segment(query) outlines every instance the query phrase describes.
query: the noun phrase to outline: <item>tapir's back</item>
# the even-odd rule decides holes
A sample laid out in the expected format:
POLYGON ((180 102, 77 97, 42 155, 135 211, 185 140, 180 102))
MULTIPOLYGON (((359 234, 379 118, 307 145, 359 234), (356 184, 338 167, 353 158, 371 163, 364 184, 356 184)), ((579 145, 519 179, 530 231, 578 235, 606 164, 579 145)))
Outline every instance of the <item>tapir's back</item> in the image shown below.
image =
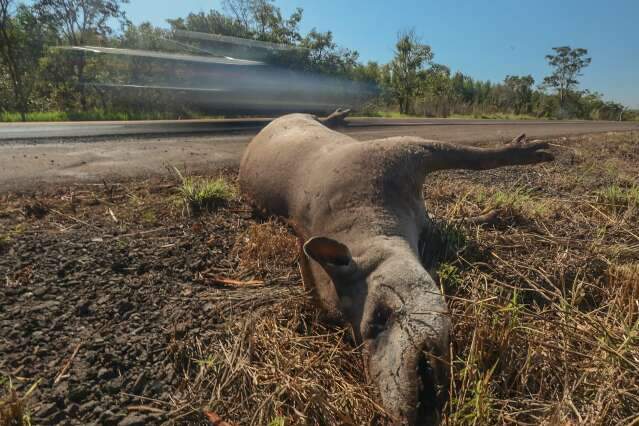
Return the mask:
MULTIPOLYGON (((403 139, 361 142, 327 128, 310 115, 292 114, 275 120, 259 133, 248 146, 241 163, 240 174, 241 191, 259 208, 270 214, 282 216, 293 220, 300 228, 298 232, 321 230, 326 233, 341 232, 350 229, 355 233, 357 225, 372 228, 376 225, 394 227, 404 222, 403 216, 423 216, 423 202, 421 198, 422 173, 416 173, 412 161, 407 161, 406 150, 401 149, 403 139)), ((402 231, 387 229, 393 233, 402 231)))
POLYGON ((261 131, 251 142, 247 148, 242 159, 240 169, 240 185, 242 192, 248 196, 255 205, 271 214, 289 217, 293 202, 292 197, 293 193, 305 184, 317 163, 328 156, 341 145, 355 141, 350 138, 327 128, 310 115, 300 114, 293 114, 276 119, 261 131))

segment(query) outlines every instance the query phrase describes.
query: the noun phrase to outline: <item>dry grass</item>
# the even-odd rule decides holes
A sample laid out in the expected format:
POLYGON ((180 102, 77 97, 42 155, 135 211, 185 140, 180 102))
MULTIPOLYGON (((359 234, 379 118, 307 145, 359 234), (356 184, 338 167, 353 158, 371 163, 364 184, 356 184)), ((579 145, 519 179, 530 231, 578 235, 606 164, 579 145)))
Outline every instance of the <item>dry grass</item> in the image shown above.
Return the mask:
MULTIPOLYGON (((440 225, 430 237, 439 243, 424 254, 429 268, 435 266, 448 299, 454 325, 451 372, 451 397, 444 416, 447 425, 519 424, 524 425, 639 425, 639 209, 634 206, 633 189, 639 186, 639 134, 610 134, 553 141, 558 158, 553 164, 480 172, 448 172, 431 175, 424 189, 428 210, 440 225), (501 210, 495 224, 480 226, 460 222, 460 218, 479 215, 495 207, 501 210)), ((169 406, 162 406, 177 423, 204 424, 203 408, 234 424, 285 425, 294 424, 385 424, 383 409, 375 403, 375 389, 365 384, 364 365, 347 329, 326 325, 303 292, 296 264, 297 243, 284 226, 273 221, 238 228, 233 233, 222 234, 192 218, 184 232, 212 229, 211 241, 226 255, 213 273, 240 282, 259 278, 260 286, 213 286, 205 296, 221 324, 198 337, 185 340, 176 336, 168 349, 182 380, 169 406)), ((155 222, 156 218, 143 216, 139 207, 139 223, 155 222)), ((238 210, 247 208, 234 201, 238 210)), ((118 218, 127 217, 119 209, 118 218)))
POLYGON ((239 259, 239 267, 244 271, 253 271, 261 275, 268 273, 284 268, 294 266, 298 255, 298 248, 296 240, 291 234, 287 227, 276 221, 271 220, 264 223, 251 225, 248 230, 239 236, 232 251, 233 255, 239 259))
POLYGON ((294 265, 297 254, 297 241, 284 226, 273 220, 260 224, 255 224, 237 238, 232 254, 237 260, 236 276, 258 275, 265 280, 265 286, 212 290, 205 300, 215 304, 217 313, 230 320, 214 332, 209 344, 198 340, 187 342, 176 339, 169 350, 185 379, 184 392, 175 397, 174 419, 186 422, 201 421, 200 409, 237 424, 277 425, 284 424, 374 424, 383 419, 383 410, 374 401, 375 390, 365 385, 364 364, 360 352, 353 346, 349 329, 325 326, 304 290, 294 265))
POLYGON ((467 227, 469 246, 457 259, 440 266, 440 276, 448 293, 454 324, 454 362, 451 366, 453 381, 447 420, 449 424, 636 424, 639 420, 639 270, 639 213, 632 206, 632 191, 639 175, 639 141, 636 135, 608 135, 592 139, 585 144, 579 139, 563 141, 559 159, 555 164, 515 170, 505 169, 484 173, 483 179, 463 173, 437 175, 426 189, 427 203, 437 216, 452 220, 460 215, 477 213, 489 207, 502 207, 504 211, 496 227, 467 227), (581 156, 578 164, 566 165, 574 147, 578 147, 581 156), (609 164, 601 159, 602 153, 616 164, 620 173, 611 176, 609 164), (490 195, 478 197, 478 188, 490 195))
POLYGON ((33 384, 23 395, 19 395, 12 383, 10 379, 4 380, 4 376, 0 376, 0 426, 31 426, 31 420, 29 402, 30 396, 37 387, 37 383, 33 384))
MULTIPOLYGON (((431 236, 441 247, 424 254, 428 260, 439 259, 438 276, 447 294, 454 324, 451 372, 451 396, 444 423, 452 425, 516 424, 529 425, 597 425, 639 424, 639 212, 628 203, 612 210, 601 194, 613 185, 628 189, 639 183, 639 138, 635 135, 609 135, 558 141, 558 159, 554 164, 479 173, 453 172, 432 175, 424 190, 427 204, 437 223, 443 224, 431 236), (500 208, 499 220, 491 226, 460 224, 459 218, 477 215, 492 208, 500 208)), ((239 266, 237 272, 250 270, 266 279, 266 286, 229 293, 218 289, 209 296, 230 321, 215 333, 212 343, 176 342, 175 354, 187 379, 184 392, 175 398, 176 417, 193 419, 202 406, 238 424, 385 424, 382 408, 374 403, 375 390, 364 384, 363 363, 346 330, 326 327, 302 292, 296 269, 290 265, 296 254, 295 243, 280 225, 271 222, 254 226, 238 238, 233 251, 239 266)))
MULTIPOLYGON (((286 424, 367 424, 380 419, 381 411, 373 400, 374 390, 364 385, 364 366, 360 354, 352 345, 346 330, 335 330, 323 325, 299 287, 268 287, 270 288, 245 290, 228 309, 243 311, 243 317, 216 333, 214 346, 192 341, 181 348, 188 353, 176 351, 183 372, 189 379, 185 394, 176 400, 176 417, 194 422, 201 407, 237 424, 252 424, 267 425, 278 419, 285 419, 286 424)), ((229 303, 224 294, 210 295, 210 300, 217 303, 229 303)))

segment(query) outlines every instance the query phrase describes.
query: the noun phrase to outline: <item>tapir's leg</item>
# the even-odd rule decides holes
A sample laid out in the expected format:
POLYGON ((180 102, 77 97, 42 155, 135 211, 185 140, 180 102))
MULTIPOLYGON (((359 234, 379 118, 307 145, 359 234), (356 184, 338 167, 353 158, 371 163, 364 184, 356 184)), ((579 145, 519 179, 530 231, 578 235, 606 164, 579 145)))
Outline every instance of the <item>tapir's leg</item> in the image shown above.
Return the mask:
POLYGON ((481 148, 458 145, 440 142, 425 141, 419 144, 419 155, 427 172, 446 169, 467 169, 480 170, 491 169, 506 166, 532 164, 554 160, 553 155, 542 150, 549 148, 548 142, 536 142, 526 143, 524 135, 520 135, 510 143, 500 148, 481 148))
POLYGON ((339 127, 345 125, 345 121, 346 117, 350 114, 351 110, 346 108, 345 110, 339 108, 327 117, 323 119, 318 119, 321 123, 330 128, 334 128, 339 127))

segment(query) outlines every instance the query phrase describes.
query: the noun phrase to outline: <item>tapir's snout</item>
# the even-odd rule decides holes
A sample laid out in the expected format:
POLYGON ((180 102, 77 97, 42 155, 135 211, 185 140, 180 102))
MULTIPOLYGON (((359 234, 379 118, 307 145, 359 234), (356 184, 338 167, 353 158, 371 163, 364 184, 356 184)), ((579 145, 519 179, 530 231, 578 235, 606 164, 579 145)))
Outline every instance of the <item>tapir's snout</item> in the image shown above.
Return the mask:
POLYGON ((379 341, 370 345, 369 354, 369 370, 370 378, 378 387, 384 407, 392 417, 395 425, 417 426, 436 425, 441 422, 441 411, 448 398, 449 366, 446 348, 448 342, 424 342, 424 346, 418 346, 398 344, 396 336, 380 336, 379 341))
POLYGON ((436 425, 441 422, 441 413, 448 398, 449 386, 449 339, 451 323, 444 297, 439 292, 430 278, 424 271, 416 281, 422 283, 416 285, 414 281, 409 285, 400 283, 389 290, 390 294, 384 290, 384 285, 377 287, 376 297, 372 299, 367 314, 362 336, 368 355, 369 378, 379 390, 382 404, 394 420, 394 424, 415 426, 436 425))

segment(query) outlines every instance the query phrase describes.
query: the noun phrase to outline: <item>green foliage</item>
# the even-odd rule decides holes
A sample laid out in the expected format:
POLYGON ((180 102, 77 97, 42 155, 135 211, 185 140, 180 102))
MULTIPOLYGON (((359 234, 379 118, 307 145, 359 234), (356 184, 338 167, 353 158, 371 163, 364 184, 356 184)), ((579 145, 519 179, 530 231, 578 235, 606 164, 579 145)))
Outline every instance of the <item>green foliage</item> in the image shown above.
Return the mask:
POLYGON ((504 83, 512 92, 511 96, 515 114, 529 113, 532 108, 532 99, 534 80, 531 75, 523 76, 510 76, 510 75, 505 78, 504 83))
POLYGON ((419 84, 418 74, 424 64, 431 61, 433 57, 431 47, 421 42, 413 30, 399 35, 396 45, 394 58, 390 65, 392 73, 391 72, 390 85, 394 95, 399 105, 400 113, 408 113, 412 112, 414 98, 418 92, 419 84))
POLYGON ((419 94, 423 99, 422 107, 424 116, 429 115, 436 115, 446 117, 450 114, 452 103, 454 96, 454 89, 450 76, 451 72, 447 66, 439 64, 432 64, 429 69, 418 72, 419 84, 419 94))
POLYGON ((207 102, 195 95, 151 89, 147 86, 186 86, 191 83, 192 70, 183 65, 144 58, 116 58, 58 49, 59 45, 95 45, 146 50, 210 54, 268 61, 275 65, 316 73, 336 75, 363 82, 362 99, 374 97, 361 108, 361 113, 371 116, 385 116, 399 110, 399 115, 484 117, 493 118, 527 116, 541 118, 571 118, 613 120, 639 120, 639 112, 627 110, 617 102, 605 102, 601 94, 577 90, 578 78, 590 61, 586 49, 558 48, 547 59, 554 72, 544 80, 544 87, 556 89, 556 94, 533 88, 534 80, 530 75, 506 77, 502 84, 476 80, 460 72, 453 72, 445 65, 432 63, 434 54, 430 46, 421 42, 414 31, 402 32, 397 39, 393 61, 386 64, 371 62, 362 64, 356 51, 338 46, 331 31, 312 30, 302 34, 303 9, 297 9, 285 16, 274 0, 222 0, 222 8, 188 14, 185 18, 169 19, 170 31, 145 23, 134 25, 127 21, 123 7, 127 0, 0 0, 0 121, 14 121, 104 119, 140 119, 196 117, 231 113, 207 109, 207 102), (283 48, 243 48, 235 43, 179 38, 182 31, 193 31, 274 43, 283 48), (114 31, 117 25, 123 26, 120 33, 114 31), (118 87, 122 84, 147 87, 118 87))
POLYGON ((439 277, 441 283, 447 288, 458 287, 461 281, 461 277, 460 272, 458 267, 449 263, 443 263, 439 265, 437 272, 437 276, 439 277))
POLYGON ((181 180, 181 184, 178 188, 179 195, 184 207, 188 214, 197 214, 206 210, 211 210, 226 204, 235 196, 235 189, 222 178, 213 179, 189 177, 185 177, 180 173, 178 169, 174 169, 181 180))
POLYGON ((579 84, 577 77, 582 76, 581 71, 591 63, 592 59, 585 56, 589 53, 587 49, 579 48, 574 49, 569 46, 553 47, 555 54, 547 55, 546 58, 553 70, 552 74, 544 79, 544 85, 553 88, 557 91, 561 106, 563 107, 570 92, 573 89, 579 84))
POLYGON ((15 6, 13 0, 0 0, 0 76, 5 82, 0 89, 10 90, 13 96, 7 96, 0 100, 0 109, 17 110, 23 118, 32 107, 33 99, 33 92, 38 81, 37 74, 32 71, 37 68, 39 60, 45 49, 45 40, 48 34, 48 29, 36 15, 32 8, 21 4, 15 6))

